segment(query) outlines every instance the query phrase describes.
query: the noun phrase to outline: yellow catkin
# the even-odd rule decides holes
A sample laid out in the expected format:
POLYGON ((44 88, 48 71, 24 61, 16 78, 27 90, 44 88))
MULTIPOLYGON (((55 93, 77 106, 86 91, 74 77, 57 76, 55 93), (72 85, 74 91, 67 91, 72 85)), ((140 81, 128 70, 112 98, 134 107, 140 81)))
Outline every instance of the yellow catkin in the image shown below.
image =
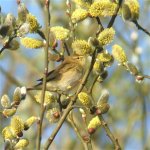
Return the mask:
POLYGON ((24 124, 22 120, 19 116, 13 116, 11 120, 11 128, 15 135, 17 135, 22 132, 24 128, 24 124))
POLYGON ((73 23, 77 23, 85 19, 86 17, 87 19, 88 13, 89 12, 84 9, 79 8, 75 10, 72 14, 71 19, 73 23))
POLYGON ((5 140, 8 139, 10 140, 14 138, 14 136, 11 130, 10 126, 6 126, 2 131, 2 135, 5 140))
POLYGON ((117 5, 116 4, 111 2, 108 0, 101 0, 99 1, 95 1, 91 6, 89 10, 89 12, 92 17, 96 17, 100 16, 104 17, 109 16, 115 15, 114 14, 116 10, 117 5))
POLYGON ((34 123, 38 120, 38 118, 34 116, 33 116, 29 118, 25 121, 24 125, 24 129, 27 129, 34 123))
POLYGON ((92 51, 91 47, 89 46, 88 42, 87 42, 84 40, 75 40, 72 44, 72 48, 74 53, 77 55, 83 55, 90 54, 92 51))
POLYGON ((93 69, 97 74, 98 72, 98 74, 102 72, 104 68, 103 67, 102 63, 97 59, 96 60, 94 64, 93 69))
POLYGON ((27 15, 27 20, 25 20, 29 23, 30 27, 29 31, 32 33, 37 31, 39 28, 39 24, 35 16, 34 16, 30 13, 28 14, 27 15))
POLYGON ((97 129, 101 124, 101 122, 98 116, 97 116, 93 118, 92 119, 89 123, 88 125, 88 129, 92 128, 93 129, 97 129))
POLYGON ((113 56, 109 53, 108 52, 104 52, 99 54, 98 53, 97 58, 98 60, 103 63, 104 67, 106 67, 111 66, 114 61, 114 60, 113 56))
MULTIPOLYGON (((45 97, 44 104, 46 105, 50 104, 55 101, 55 97, 54 96, 51 92, 47 91, 45 93, 45 97)), ((35 100, 39 103, 41 103, 41 96, 42 92, 38 92, 35 96, 35 100)))
POLYGON ((89 107, 91 106, 90 98, 89 98, 88 94, 84 92, 80 92, 78 95, 78 98, 79 100, 84 106, 89 107))
POLYGON ((125 0, 124 4, 123 5, 122 10, 123 18, 126 20, 137 20, 139 17, 140 11, 139 13, 140 6, 138 0, 125 0))
POLYGON ((56 27, 53 27, 49 30, 56 36, 54 37, 58 40, 64 40, 68 38, 69 36, 69 30, 60 26, 54 26, 56 27))
POLYGON ((89 8, 90 6, 90 4, 87 0, 87 2, 84 0, 73 0, 76 4, 84 8, 89 8))
POLYGON ((108 29, 104 29, 98 36, 98 40, 101 46, 107 45, 108 44, 112 42, 114 38, 115 32, 116 31, 112 28, 106 28, 108 29))
POLYGON ((126 63, 127 61, 127 57, 123 49, 121 49, 123 48, 118 45, 114 45, 112 48, 112 54, 117 61, 122 64, 126 63))
POLYGON ((15 149, 22 149, 28 146, 29 142, 27 139, 20 139, 18 143, 15 145, 15 149))
POLYGON ((2 112, 5 117, 9 117, 13 116, 16 112, 16 108, 12 108, 10 109, 4 109, 3 112, 2 112))
POLYGON ((40 48, 44 46, 44 44, 42 40, 34 39, 35 38, 24 37, 26 38, 21 38, 21 40, 20 40, 22 45, 27 48, 35 49, 40 48))

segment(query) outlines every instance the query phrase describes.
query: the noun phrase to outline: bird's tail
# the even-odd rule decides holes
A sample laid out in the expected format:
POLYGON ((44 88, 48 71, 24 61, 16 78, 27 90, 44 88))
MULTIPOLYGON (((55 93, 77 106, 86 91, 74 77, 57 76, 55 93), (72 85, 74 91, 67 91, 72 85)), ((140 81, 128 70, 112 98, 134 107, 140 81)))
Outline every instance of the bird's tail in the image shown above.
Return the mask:
POLYGON ((41 82, 37 84, 32 87, 27 88, 27 91, 38 90, 42 90, 42 82, 41 82))

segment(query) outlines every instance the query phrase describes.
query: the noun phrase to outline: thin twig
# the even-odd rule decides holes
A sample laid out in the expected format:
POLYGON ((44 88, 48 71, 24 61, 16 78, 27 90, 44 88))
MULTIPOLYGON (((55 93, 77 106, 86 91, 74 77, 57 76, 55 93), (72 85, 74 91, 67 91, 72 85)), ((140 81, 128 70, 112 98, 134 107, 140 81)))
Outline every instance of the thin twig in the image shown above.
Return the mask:
POLYGON ((37 30, 37 32, 42 39, 46 40, 44 33, 40 30, 37 30))
POLYGON ((45 0, 46 12, 46 32, 45 36, 46 38, 45 53, 45 57, 44 62, 45 60, 44 64, 45 62, 44 66, 45 68, 43 80, 43 84, 41 98, 41 108, 40 117, 40 121, 38 131, 37 146, 37 150, 40 150, 41 144, 42 129, 42 125, 44 116, 45 108, 44 103, 45 95, 46 87, 46 83, 47 79, 46 81, 48 70, 48 56, 49 40, 49 35, 50 31, 49 33, 50 21, 50 9, 49 11, 50 0, 45 0))
POLYGON ((140 25, 137 21, 136 19, 135 21, 132 22, 136 25, 136 28, 137 26, 138 30, 141 30, 145 33, 150 36, 150 32, 149 32, 140 25))
POLYGON ((81 135, 79 130, 75 122, 74 123, 73 113, 71 110, 69 117, 68 115, 68 120, 71 125, 73 128, 78 137, 83 145, 83 146, 85 150, 89 150, 87 143, 84 141, 82 135, 81 135))
POLYGON ((99 76, 100 75, 96 75, 92 84, 88 91, 88 93, 92 94, 92 91, 95 84, 99 76))
POLYGON ((70 30, 73 40, 74 41, 76 37, 75 36, 75 27, 74 23, 73 23, 71 18, 72 12, 72 6, 70 0, 68 0, 67 2, 66 0, 67 8, 68 8, 67 11, 66 11, 69 18, 69 22, 70 30))
POLYGON ((107 124, 103 118, 103 117, 104 116, 100 115, 98 116, 100 120, 102 123, 103 129, 104 127, 106 134, 107 132, 107 135, 110 139, 114 145, 115 146, 115 150, 121 150, 121 148, 119 144, 118 139, 114 137, 113 133, 112 133, 107 124))
POLYGON ((99 28, 96 34, 96 37, 102 30, 103 32, 104 28, 99 17, 96 17, 96 20, 99 26, 99 28))
POLYGON ((49 146, 50 146, 54 139, 61 127, 69 113, 72 109, 73 104, 75 103, 77 98, 78 94, 79 93, 81 92, 85 85, 85 83, 86 83, 90 73, 92 70, 95 59, 95 53, 97 52, 94 52, 92 58, 92 60, 90 66, 87 70, 82 80, 82 83, 80 84, 76 94, 75 94, 74 98, 73 98, 64 112, 64 113, 58 123, 56 128, 54 129, 51 135, 46 142, 44 146, 44 150, 48 150, 49 146))
POLYGON ((115 13, 112 17, 107 27, 107 28, 111 28, 112 27, 114 23, 120 8, 123 0, 119 0, 118 7, 116 8, 116 12, 115 13))

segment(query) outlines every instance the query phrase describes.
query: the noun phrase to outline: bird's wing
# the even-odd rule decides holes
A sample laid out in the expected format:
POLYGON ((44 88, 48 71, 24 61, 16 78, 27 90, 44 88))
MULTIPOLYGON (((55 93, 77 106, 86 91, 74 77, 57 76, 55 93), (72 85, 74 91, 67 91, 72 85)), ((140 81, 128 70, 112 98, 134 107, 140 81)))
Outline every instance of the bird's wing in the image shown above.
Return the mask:
MULTIPOLYGON (((53 70, 48 73, 47 76, 47 82, 55 79, 61 78, 61 75, 65 72, 67 72, 65 71, 73 68, 76 66, 73 64, 69 64, 68 66, 68 62, 64 61, 64 62, 53 70)), ((36 81, 40 81, 41 82, 37 85, 40 85, 42 83, 43 79, 44 78, 41 78, 36 81)))

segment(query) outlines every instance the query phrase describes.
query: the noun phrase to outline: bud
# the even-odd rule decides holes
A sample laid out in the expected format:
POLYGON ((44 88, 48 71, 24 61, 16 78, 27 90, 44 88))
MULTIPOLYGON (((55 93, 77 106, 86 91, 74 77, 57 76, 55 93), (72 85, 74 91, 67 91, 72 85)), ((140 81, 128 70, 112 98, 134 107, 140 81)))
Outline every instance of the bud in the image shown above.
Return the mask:
POLYGON ((88 133, 91 135, 95 133, 96 129, 94 128, 88 128, 88 133))
POLYGON ((20 137, 24 134, 22 132, 24 129, 24 124, 22 120, 19 116, 13 116, 11 120, 11 124, 10 122, 11 126, 11 128, 14 134, 20 137))
POLYGON ((58 108, 51 108, 53 109, 49 109, 46 114, 46 118, 48 119, 50 123, 54 123, 58 122, 58 121, 60 117, 60 112, 58 108))
POLYGON ((131 63, 127 62, 126 65, 127 68, 131 74, 135 76, 139 74, 139 72, 135 65, 134 65, 131 63))
POLYGON ((84 92, 81 92, 78 94, 78 98, 81 103, 85 106, 87 107, 91 107, 91 102, 90 98, 88 94, 84 92))
POLYGON ((29 33, 30 25, 27 23, 23 23, 19 29, 17 31, 17 36, 20 37, 24 36, 25 34, 29 33))
POLYGON ((103 103, 98 105, 97 104, 97 109, 96 114, 98 115, 102 114, 107 113, 110 107, 108 103, 103 103))
POLYGON ((1 103, 2 107, 6 108, 10 106, 11 104, 10 105, 10 100, 8 96, 9 95, 3 95, 1 99, 1 103))
POLYGON ((26 94, 27 92, 26 87, 21 87, 20 91, 21 89, 21 100, 24 100, 26 98, 26 94))
POLYGON ((134 21, 138 19, 139 17, 139 6, 140 8, 138 0, 131 0, 133 1, 129 0, 125 0, 125 1, 122 7, 122 15, 123 19, 128 20, 134 21))
POLYGON ((88 126, 88 130, 89 134, 93 134, 96 130, 97 128, 101 126, 101 122, 98 116, 97 116, 93 118, 92 119, 89 123, 88 126))
POLYGON ((17 50, 19 47, 20 46, 18 41, 17 40, 13 40, 9 43, 8 48, 10 50, 17 50))
POLYGON ((104 67, 102 62, 97 59, 96 60, 93 67, 93 71, 97 73, 98 74, 102 73, 104 71, 104 67))
POLYGON ((38 118, 34 116, 33 116, 29 118, 25 121, 24 126, 24 130, 28 130, 32 125, 34 123, 38 120, 38 118))
POLYGON ((122 10, 122 18, 125 20, 130 20, 132 16, 131 15, 131 11, 127 5, 123 5, 122 10))
POLYGON ((89 143, 90 139, 90 136, 88 135, 83 135, 82 137, 85 142, 88 143, 89 143))
POLYGON ((24 3, 20 3, 18 6, 18 20, 23 23, 26 21, 26 17, 28 13, 28 11, 24 3))
POLYGON ((97 107, 98 106, 104 103, 107 103, 109 98, 109 91, 105 89, 103 89, 101 93, 101 95, 97 103, 97 107))
POLYGON ((97 81, 101 83, 102 82, 106 79, 108 75, 108 71, 106 70, 104 70, 100 75, 97 80, 97 81))
POLYGON ((23 149, 28 146, 29 142, 27 139, 20 139, 18 143, 16 144, 14 148, 17 149, 23 149))
POLYGON ((0 35, 2 35, 4 37, 8 34, 10 27, 7 25, 0 25, 0 35))
POLYGON ((143 82, 144 78, 145 77, 141 75, 137 75, 136 77, 136 81, 139 83, 143 82))
POLYGON ((7 15, 5 19, 5 25, 12 26, 10 27, 15 27, 16 21, 15 17, 11 14, 10 13, 8 14, 7 15))
POLYGON ((16 105, 19 105, 21 100, 21 89, 18 87, 17 87, 14 92, 13 99, 13 100, 16 105))
POLYGON ((79 110, 82 115, 83 120, 85 121, 86 119, 86 115, 85 111, 81 108, 79 110))
POLYGON ((88 40, 88 44, 93 48, 99 48, 99 42, 97 38, 89 37, 88 40))
POLYGON ((3 112, 2 112, 5 117, 9 117, 13 116, 16 112, 16 108, 12 108, 10 109, 4 109, 3 112))
POLYGON ((111 66, 114 61, 114 60, 113 56, 106 51, 102 53, 100 53, 97 55, 97 59, 103 63, 104 67, 108 67, 111 66))

